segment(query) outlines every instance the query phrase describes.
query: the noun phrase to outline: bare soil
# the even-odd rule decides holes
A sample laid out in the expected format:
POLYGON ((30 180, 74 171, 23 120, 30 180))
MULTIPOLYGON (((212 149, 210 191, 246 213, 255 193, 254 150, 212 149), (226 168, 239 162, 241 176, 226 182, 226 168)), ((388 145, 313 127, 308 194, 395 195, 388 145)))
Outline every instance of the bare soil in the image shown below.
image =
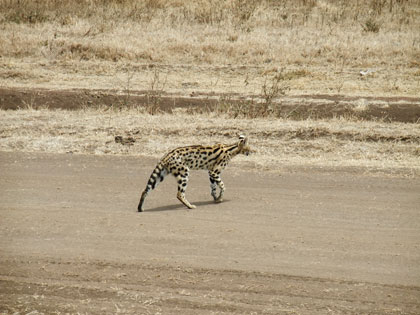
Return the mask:
MULTIPOLYGON (((124 92, 113 90, 74 89, 64 90, 35 89, 6 87, 8 88, 0 88, 0 109, 34 108, 65 109, 74 110, 89 107, 101 106, 119 108, 117 107, 148 106, 152 103, 161 111, 170 112, 175 109, 184 108, 188 110, 200 112, 213 109, 221 102, 226 102, 230 104, 239 104, 251 99, 258 102, 259 95, 228 93, 215 93, 193 92, 189 94, 181 93, 166 93, 162 91, 144 90, 124 92)), ((375 97, 361 96, 326 95, 297 95, 278 98, 273 100, 283 117, 299 119, 315 118, 320 119, 344 116, 366 120, 384 120, 390 122, 398 122, 417 123, 420 119, 420 98, 405 96, 375 97)))
POLYGON ((0 156, 0 314, 77 313, 101 314, 118 313, 146 314, 155 313, 203 314, 218 313, 257 314, 420 314, 420 218, 418 214, 420 178, 398 178, 378 175, 368 176, 354 169, 349 171, 289 169, 281 174, 247 171, 230 166, 223 175, 226 186, 225 202, 218 204, 211 203, 207 175, 201 171, 192 173, 187 193, 188 199, 198 207, 194 210, 187 210, 175 199, 176 183, 169 177, 146 199, 146 213, 136 213, 137 200, 157 160, 143 157, 3 152, 0 156))

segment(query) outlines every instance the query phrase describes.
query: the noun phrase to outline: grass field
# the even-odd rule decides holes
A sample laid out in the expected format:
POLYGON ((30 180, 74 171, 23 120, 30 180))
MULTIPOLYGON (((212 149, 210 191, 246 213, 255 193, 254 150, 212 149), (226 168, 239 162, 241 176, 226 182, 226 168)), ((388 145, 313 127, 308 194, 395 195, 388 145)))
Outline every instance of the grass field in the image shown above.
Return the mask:
MULTIPOLYGON (((240 132, 249 134, 258 153, 246 162, 253 167, 273 169, 280 165, 349 166, 404 170, 404 174, 418 174, 420 132, 417 117, 405 120, 418 123, 405 124, 393 122, 381 117, 368 121, 358 115, 339 115, 335 118, 318 120, 314 117, 297 115, 294 109, 284 114, 278 112, 273 104, 285 103, 285 97, 328 95, 371 97, 394 97, 396 109, 405 96, 414 99, 420 94, 420 2, 413 0, 333 1, 320 0, 282 1, 176 1, 101 0, 64 2, 56 0, 40 1, 0 1, 0 77, 3 88, 66 90, 72 89, 109 90, 128 97, 136 91, 146 91, 147 103, 131 108, 102 106, 75 111, 48 110, 48 105, 37 111, 28 101, 19 112, 1 111, 0 150, 148 155, 158 157, 173 146, 196 143, 229 142, 240 132), (158 107, 163 93, 189 97, 202 94, 213 95, 218 101, 215 111, 190 112, 178 110, 172 115, 159 113, 158 107), (135 140, 132 146, 122 145, 114 141, 115 135, 135 140), (241 103, 231 104, 231 94, 246 99, 241 103)), ((369 105, 364 98, 357 102, 352 99, 342 106, 351 106, 352 113, 363 112, 369 105)), ((379 110, 388 106, 387 102, 379 101, 379 110)), ((331 110, 339 103, 331 100, 331 110)))
POLYGON ((281 73, 285 74, 289 94, 397 95, 418 96, 420 89, 420 3, 416 0, 329 1, 324 0, 244 1, 235 0, 223 1, 201 0, 197 1, 157 0, 140 1, 128 0, 63 2, 56 0, 41 1, 21 0, 0 1, 0 77, 4 86, 40 87, 54 89, 73 88, 135 90, 155 88, 186 94, 198 91, 251 94, 260 93, 266 81, 281 73), (361 70, 370 72, 364 76, 359 74, 361 70), (160 77, 159 86, 155 79, 157 73, 160 77))

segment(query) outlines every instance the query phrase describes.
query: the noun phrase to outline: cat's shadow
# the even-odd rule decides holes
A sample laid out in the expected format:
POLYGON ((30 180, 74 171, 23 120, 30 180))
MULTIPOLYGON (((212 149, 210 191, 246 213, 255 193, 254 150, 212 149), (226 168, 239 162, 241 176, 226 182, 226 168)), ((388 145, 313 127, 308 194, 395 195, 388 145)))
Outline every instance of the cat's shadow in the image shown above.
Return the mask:
MULTIPOLYGON (((144 212, 153 212, 172 211, 176 211, 183 210, 187 211, 192 210, 196 210, 194 209, 189 209, 185 206, 183 204, 179 203, 180 204, 176 204, 165 206, 157 207, 149 209, 145 209, 144 212)), ((197 208, 201 206, 212 205, 216 205, 220 204, 211 200, 207 201, 203 201, 197 202, 192 203, 197 206, 197 208)), ((222 203, 229 202, 230 200, 225 199, 222 203)))

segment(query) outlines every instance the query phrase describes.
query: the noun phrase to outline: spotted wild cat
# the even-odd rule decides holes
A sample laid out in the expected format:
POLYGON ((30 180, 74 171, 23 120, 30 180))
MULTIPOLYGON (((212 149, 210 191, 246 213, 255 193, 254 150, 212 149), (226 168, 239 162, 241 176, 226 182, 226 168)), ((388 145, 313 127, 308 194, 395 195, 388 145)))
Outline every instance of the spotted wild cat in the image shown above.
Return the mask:
POLYGON ((165 155, 159 162, 152 173, 149 179, 146 187, 142 194, 138 207, 138 211, 142 212, 145 199, 149 192, 155 188, 165 177, 169 173, 175 176, 178 184, 178 189, 177 198, 187 207, 191 209, 197 208, 185 198, 185 193, 188 181, 190 170, 203 169, 208 170, 210 182, 211 194, 216 202, 222 202, 225 188, 220 176, 221 172, 232 158, 239 154, 243 154, 247 155, 252 151, 248 145, 248 138, 240 134, 239 141, 231 145, 223 144, 217 144, 210 146, 196 145, 176 148, 165 155), (215 194, 218 186, 220 191, 218 196, 215 194))

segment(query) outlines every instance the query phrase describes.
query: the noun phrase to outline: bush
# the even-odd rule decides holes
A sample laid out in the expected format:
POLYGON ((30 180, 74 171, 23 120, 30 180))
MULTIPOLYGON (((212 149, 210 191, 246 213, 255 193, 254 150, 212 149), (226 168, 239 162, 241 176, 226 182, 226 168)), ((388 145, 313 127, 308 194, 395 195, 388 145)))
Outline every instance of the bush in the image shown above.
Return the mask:
POLYGON ((378 33, 380 29, 380 25, 374 20, 375 19, 369 18, 362 26, 364 32, 367 32, 378 33))

